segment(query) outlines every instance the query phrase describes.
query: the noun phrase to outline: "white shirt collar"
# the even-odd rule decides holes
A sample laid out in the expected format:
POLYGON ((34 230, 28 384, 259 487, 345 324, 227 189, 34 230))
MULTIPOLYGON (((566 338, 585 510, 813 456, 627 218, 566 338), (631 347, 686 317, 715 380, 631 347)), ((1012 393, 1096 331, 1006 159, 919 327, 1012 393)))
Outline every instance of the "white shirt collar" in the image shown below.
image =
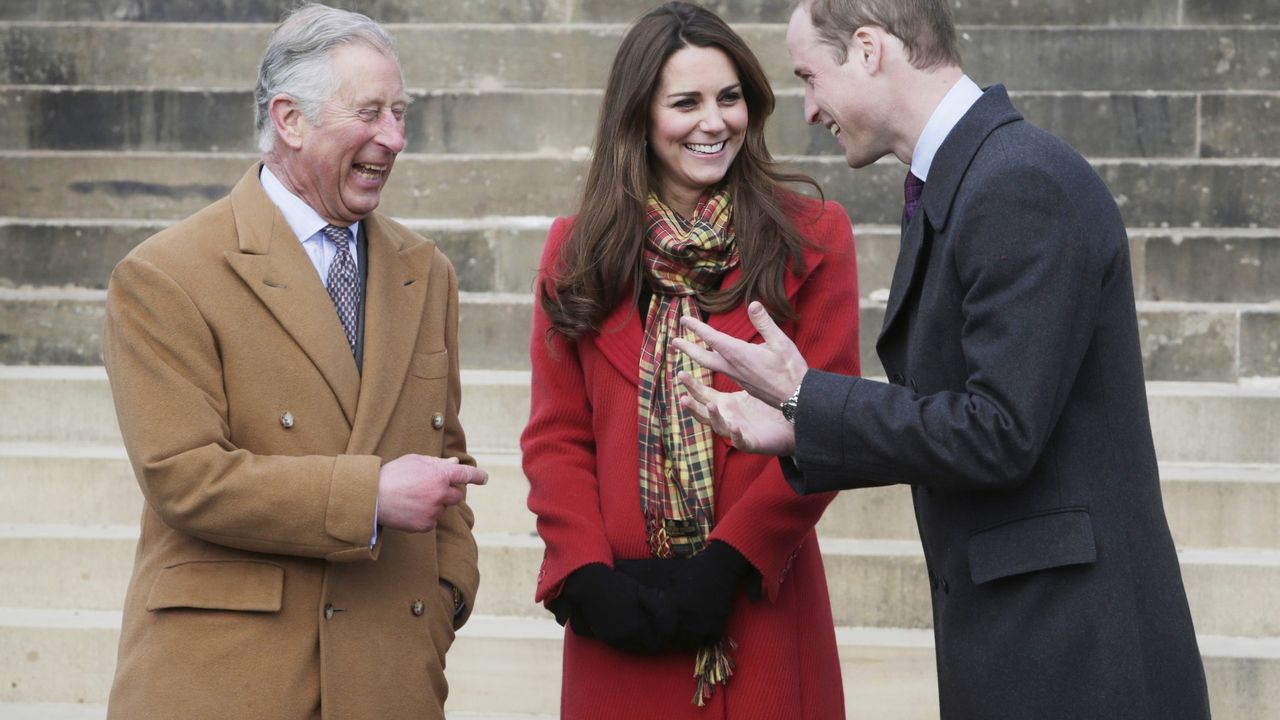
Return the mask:
MULTIPOLYGON (((300 242, 305 242, 321 231, 328 223, 315 210, 299 197, 286 188, 264 163, 260 173, 260 181, 266 194, 279 209, 300 242)), ((350 226, 353 239, 359 236, 359 221, 350 226)))
POLYGON ((982 96, 982 90, 966 75, 962 75, 944 97, 929 119, 918 140, 912 155, 911 172, 922 180, 926 181, 933 160, 937 151, 953 128, 968 111, 982 96))

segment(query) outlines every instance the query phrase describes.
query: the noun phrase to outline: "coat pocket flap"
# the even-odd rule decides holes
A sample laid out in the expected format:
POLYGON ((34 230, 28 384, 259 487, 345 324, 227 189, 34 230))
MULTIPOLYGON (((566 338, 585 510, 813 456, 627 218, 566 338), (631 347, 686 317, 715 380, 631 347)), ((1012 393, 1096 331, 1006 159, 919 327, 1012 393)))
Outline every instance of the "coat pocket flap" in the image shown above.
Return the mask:
POLYGON ((430 353, 414 353, 411 358, 410 373, 417 377, 428 379, 447 377, 449 368, 449 360, 448 349, 430 353))
POLYGON ((976 585, 1000 578, 1062 566, 1093 563, 1098 559, 1090 514, 1084 509, 1069 509, 1020 519, 978 532, 971 536, 968 546, 968 555, 972 582, 976 585))
POLYGON ((228 560, 224 561, 192 561, 165 567, 154 582, 146 604, 147 611, 175 608, 189 608, 260 612, 277 612, 281 610, 284 576, 284 568, 275 564, 257 561, 228 560))

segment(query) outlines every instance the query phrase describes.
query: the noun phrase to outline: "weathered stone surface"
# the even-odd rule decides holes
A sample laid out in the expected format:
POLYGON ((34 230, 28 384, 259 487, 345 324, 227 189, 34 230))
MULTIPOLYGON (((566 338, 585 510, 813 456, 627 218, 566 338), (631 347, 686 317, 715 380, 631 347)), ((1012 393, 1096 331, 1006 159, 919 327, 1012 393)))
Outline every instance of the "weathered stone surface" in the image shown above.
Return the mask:
POLYGON ((1273 0, 1184 0, 1183 5, 1184 22, 1191 24, 1226 24, 1259 25, 1280 23, 1280 5, 1273 0))
MULTIPOLYGON (((0 222, 0 255, 7 259, 0 267, 0 288, 76 287, 105 290, 114 265, 141 241, 168 226, 168 222, 0 222)), ((418 233, 434 240, 454 265, 460 289, 465 292, 491 292, 530 293, 549 221, 525 227, 513 227, 501 224, 471 228, 423 227, 420 222, 414 224, 418 233)))
POLYGON ((1240 375, 1247 377, 1261 376, 1270 377, 1280 376, 1280 312, 1270 311, 1244 311, 1241 316, 1240 375))
MULTIPOLYGON (((1267 26, 1210 28, 1056 27, 972 27, 960 33, 968 73, 982 84, 1003 82, 1013 91, 1163 91, 1275 90, 1280 84, 1280 27, 1267 26)), ((251 89, 269 25, 182 25, 125 23, 100 25, 0 24, 0 55, 9 61, 0 67, 0 84, 165 86, 251 89)), ((409 25, 393 28, 408 86, 421 89, 602 88, 623 28, 618 25, 409 25)), ((792 75, 781 25, 742 25, 741 33, 758 55, 770 79, 781 88, 792 75)))
MULTIPOLYGON (((67 218, 82 217, 174 220, 186 216, 224 195, 257 156, 232 154, 185 156, 171 154, 19 152, 3 154, 9 171, 0 177, 0 197, 7 199, 2 213, 18 217, 67 218)), ((382 210, 397 218, 470 218, 494 216, 544 216, 566 214, 576 207, 586 161, 561 157, 513 156, 402 155, 383 195, 382 210)), ((1105 160, 1094 164, 1116 197, 1129 227, 1280 227, 1280 204, 1271 201, 1280 185, 1280 164, 1267 161, 1139 161, 1105 160)), ((795 158, 791 166, 817 179, 829 199, 843 203, 856 224, 896 226, 900 215, 903 166, 887 160, 853 172, 839 158, 795 158)))
POLYGON ((1230 382, 1238 378, 1237 347, 1238 312, 1233 311, 1214 311, 1211 306, 1194 310, 1166 309, 1148 302, 1139 317, 1139 330, 1146 374, 1152 380, 1209 381, 1230 382))
POLYGON ((1203 96, 1201 111, 1201 141, 1200 154, 1204 157, 1280 157, 1280 124, 1275 119, 1280 116, 1280 94, 1266 93, 1262 94, 1211 94, 1203 96))
MULTIPOLYGON (((1146 304, 1139 315, 1139 329, 1147 380, 1235 382, 1242 374, 1280 376, 1274 348, 1279 340, 1275 319, 1280 313, 1259 311, 1241 316, 1240 311, 1209 306, 1169 308, 1158 304, 1146 304)), ((100 339, 103 310, 103 299, 64 299, 56 295, 46 299, 39 297, 0 300, 0 364, 23 365, 100 365, 100 339)), ((510 295, 466 294, 460 303, 460 357, 464 369, 527 370, 532 293, 510 295)), ((883 303, 864 300, 859 311, 862 374, 876 376, 884 373, 874 347, 883 321, 883 303)))
POLYGON ((104 306, 100 301, 56 300, 33 302, 0 299, 0 328, 0 364, 89 365, 101 365, 101 328, 104 315, 104 306))
MULTIPOLYGON (((256 152, 251 92, 236 91, 112 88, 16 88, 0 89, 0 145, 15 150, 64 150, 238 152, 256 152)), ((599 90, 455 91, 418 92, 406 120, 406 153, 586 153, 592 147, 601 94, 599 90)), ((1014 101, 1030 121, 1062 137, 1085 155, 1097 157, 1195 157, 1196 97, 1170 94, 1061 94, 1015 93, 1014 101)), ((806 124, 800 94, 790 88, 780 96, 767 130, 770 148, 777 155, 843 155, 843 151, 824 128, 806 124)), ((1258 155, 1273 146, 1250 140, 1256 147, 1242 155, 1258 155)))
MULTIPOLYGON (((331 6, 356 10, 385 23, 460 22, 579 22, 629 23, 650 7, 630 0, 442 0, 431 2, 412 0, 331 0, 331 6)), ((0 7, 0 20, 190 22, 274 22, 294 4, 294 0, 66 0, 57 3, 42 0, 10 0, 0 7)), ((1007 0, 968 0, 953 4, 953 13, 958 24, 1061 25, 1102 24, 1164 25, 1177 23, 1178 3, 1173 0, 1084 0, 1068 3, 1039 0, 1032 2, 1011 2, 1007 0)), ((714 0, 703 4, 732 23, 786 23, 792 0, 714 0)), ((1209 6, 1206 21, 1248 22, 1250 5, 1262 6, 1256 22, 1266 16, 1265 0, 1231 0, 1239 12, 1222 13, 1209 6)), ((1210 5, 1209 0, 1193 0, 1193 4, 1210 5)))
POLYGON ((1206 162, 1154 162, 1098 161, 1095 166, 1117 200, 1123 217, 1128 227, 1188 227, 1263 228, 1280 226, 1280 203, 1274 202, 1280 183, 1280 164, 1268 161, 1206 162))
MULTIPOLYGON (((54 0, 7 0, 0 8, 0 20, 187 22, 274 23, 297 4, 296 0, 54 0)), ((434 0, 427 2, 412 0, 329 0, 326 4, 363 13, 382 23, 429 22, 558 22, 566 19, 572 0, 434 0)))
POLYGON ((1148 383, 1148 403, 1157 455, 1164 462, 1251 463, 1280 463, 1280 444, 1274 441, 1280 434, 1280 391, 1242 387, 1235 385, 1195 383, 1148 383))
POLYGON ((1191 236, 1183 237, 1153 237, 1142 240, 1144 249, 1141 266, 1145 281, 1142 299, 1210 302, 1269 302, 1280 300, 1280 234, 1260 236, 1216 237, 1191 236))

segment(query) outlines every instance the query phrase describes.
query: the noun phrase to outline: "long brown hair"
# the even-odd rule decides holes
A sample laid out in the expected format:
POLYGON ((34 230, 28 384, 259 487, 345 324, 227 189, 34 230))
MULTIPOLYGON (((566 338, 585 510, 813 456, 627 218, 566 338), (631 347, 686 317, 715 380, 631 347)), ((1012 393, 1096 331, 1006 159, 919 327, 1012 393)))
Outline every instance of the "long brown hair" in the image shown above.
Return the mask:
POLYGON ((554 329, 570 339, 601 330, 603 319, 629 292, 633 304, 638 303, 643 282, 641 261, 645 234, 644 205, 655 180, 655 162, 646 145, 651 100, 668 57, 688 45, 722 50, 736 67, 748 112, 748 125, 742 146, 722 182, 732 197, 734 227, 743 271, 740 283, 697 298, 708 312, 721 312, 758 298, 776 318, 789 319, 795 316, 783 289, 786 269, 803 274, 805 243, 786 214, 791 194, 782 184, 804 182, 821 191, 809 176, 781 171, 765 146, 764 123, 775 107, 775 98, 760 63, 739 35, 712 11, 684 2, 669 2, 646 13, 630 28, 615 56, 597 122, 593 155, 573 231, 539 290, 539 299, 554 329))

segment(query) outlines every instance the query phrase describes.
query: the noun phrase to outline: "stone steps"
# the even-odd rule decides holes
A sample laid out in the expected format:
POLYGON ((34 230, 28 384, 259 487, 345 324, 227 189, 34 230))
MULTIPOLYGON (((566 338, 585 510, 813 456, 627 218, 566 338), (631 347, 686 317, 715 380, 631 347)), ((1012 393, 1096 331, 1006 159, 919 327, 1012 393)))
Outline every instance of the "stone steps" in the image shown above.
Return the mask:
MULTIPOLYGON (((11 219, 122 219, 173 221, 191 214, 225 195, 257 157, 251 154, 71 152, 59 151, 0 151, 0 159, 10 170, 0 177, 0 197, 6 198, 3 215, 11 219)), ((383 193, 382 210, 395 218, 466 218, 544 216, 570 213, 576 204, 586 166, 585 159, 557 153, 501 155, 402 155, 396 163, 395 176, 383 193)), ((1100 159, 1092 164, 1116 194, 1127 225, 1132 229, 1266 228, 1280 226, 1280 203, 1272 202, 1272 188, 1280 187, 1280 159, 1100 159)), ((841 202, 858 224, 896 226, 899 220, 903 171, 900 163, 883 161, 853 173, 840 157, 790 157, 789 166, 818 180, 827 198, 841 202)))
MULTIPOLYGON (((1152 25, 1270 23, 1280 22, 1280 9, 1267 0, 1113 0, 1103 3, 1010 2, 1006 0, 970 0, 952 8, 959 24, 1058 25, 1152 25)), ((596 22, 628 22, 643 9, 631 0, 440 0, 428 4, 411 0, 334 0, 330 5, 361 10, 383 23, 482 22, 521 23, 596 22)), ((283 11, 293 6, 293 0, 259 0, 249 3, 232 0, 171 0, 139 3, 135 0, 64 0, 55 3, 36 0, 10 0, 0 7, 0 21, 110 21, 175 22, 187 21, 252 23, 275 22, 283 11)), ((790 4, 776 0, 713 0, 705 4, 731 22, 787 22, 790 4)))
MULTIPOLYGON (((1151 382, 1146 386, 1157 455, 1164 463, 1280 464, 1280 395, 1280 388, 1273 383, 1246 384, 1194 382, 1151 382)), ((33 443, 118 444, 120 439, 104 369, 100 367, 46 367, 0 366, 0 405, 9 411, 0 420, 0 443, 33 443)), ((462 372, 463 393, 461 415, 472 453, 516 452, 519 436, 529 414, 529 372, 471 370, 462 372)))
MULTIPOLYGON (((143 501, 123 449, 115 445, 81 446, 68 444, 12 443, 0 445, 0 488, 8 501, 0 506, 0 525, 29 525, 136 526, 143 501)), ((1280 472, 1280 466, 1189 463, 1166 463, 1161 466, 1163 499, 1175 541, 1180 548, 1231 548, 1280 550, 1280 472)), ((900 540, 914 541, 917 536, 909 495, 906 487, 896 486, 839 494, 817 526, 822 537, 900 540)), ((532 535, 535 531, 534 517, 525 505, 528 488, 517 452, 481 453, 476 460, 491 475, 489 484, 470 493, 469 502, 476 513, 476 532, 532 535)))
MULTIPOLYGON (((1137 301, 1260 303, 1280 301, 1280 233, 1259 229, 1141 228, 1131 231, 1131 253, 1137 301)), ((0 288, 76 287, 105 290, 113 266, 138 243, 171 224, 167 221, 118 219, 29 219, 0 217, 0 254, 7 259, 0 271, 0 288)), ((531 295, 542 248, 552 219, 544 216, 465 219, 400 218, 413 229, 437 242, 454 264, 462 292, 489 292, 531 295)), ((855 224, 860 292, 865 298, 888 288, 899 247, 897 227, 855 224)))
MULTIPOLYGON (((1280 303, 1256 304, 1143 302, 1138 305, 1140 335, 1148 380, 1233 382, 1242 378, 1280 375, 1280 358, 1274 350, 1280 342, 1280 303)), ((0 363, 40 365, 93 365, 101 362, 100 340, 105 306, 105 290, 65 290, 52 288, 31 290, 0 290, 0 324, 8 328, 0 340, 0 363)), ((513 370, 528 369, 528 347, 533 298, 532 291, 518 294, 465 293, 461 300, 459 338, 462 367, 513 370)), ((866 375, 884 374, 874 350, 875 340, 883 321, 884 303, 873 290, 871 298, 860 301, 862 366, 866 375)))
MULTIPOLYGON (((227 90, 119 87, 11 86, 0 88, 0 147, 15 150, 59 150, 204 152, 255 152, 251 90, 227 90)), ((1012 99, 1028 120, 1063 138, 1088 157, 1275 157, 1277 130, 1264 121, 1280 98, 1277 92, 1140 92, 1012 92, 1012 99)), ((590 145, 602 92, 600 88, 573 90, 451 90, 416 93, 406 127, 407 153, 518 153, 583 151, 590 145)), ((842 151, 826 129, 805 124, 801 93, 794 80, 779 79, 778 106, 769 122, 769 146, 777 155, 843 155, 842 151)))
MULTIPOLYGON (((0 525, 0 555, 11 559, 0 570, 0 586, 8 587, 4 602, 8 606, 74 610, 120 610, 134 559, 137 526, 0 525)), ((821 542, 835 621, 840 626, 929 629, 932 621, 926 573, 918 540, 867 540, 822 538, 821 542)), ((1280 637, 1280 616, 1273 612, 1275 597, 1280 596, 1280 550, 1240 550, 1188 549, 1180 552, 1183 576, 1197 630, 1204 634, 1247 637, 1280 637)), ((542 558, 542 541, 532 534, 476 533, 480 551, 480 569, 485 585, 474 610, 479 614, 513 617, 543 617, 546 611, 532 602, 537 571, 542 558)))
MULTIPOLYGON (((1141 27, 1129 26, 967 26, 961 29, 961 49, 968 73, 981 83, 998 81, 1022 91, 1114 90, 1119 91, 1275 90, 1275 51, 1280 42, 1280 26, 1246 24, 1226 26, 1141 27)), ((0 54, 24 60, 0 66, 0 84, 233 88, 251 87, 271 24, 0 22, 0 54)), ((561 88, 600 88, 625 25, 615 23, 533 24, 437 23, 394 26, 403 71, 411 87, 436 89, 561 88)), ((792 76, 784 41, 784 24, 738 24, 738 28, 774 82, 792 76)))
MULTIPOLYGON (((119 612, 0 610, 0 646, 17 648, 20 652, 0 655, 0 677, 14 679, 0 686, 0 703, 78 702, 100 704, 105 702, 118 634, 119 612)), ((556 714, 559 705, 561 629, 548 619, 473 616, 449 654, 450 710, 456 712, 556 714), (500 689, 494 678, 503 678, 500 689)), ((847 710, 855 717, 865 716, 893 720, 924 720, 938 716, 931 633, 921 630, 889 630, 870 628, 837 628, 847 710)), ((1216 716, 1236 720, 1269 720, 1280 710, 1280 644, 1273 639, 1253 640, 1202 635, 1199 640, 1208 675, 1211 704, 1216 716)))

